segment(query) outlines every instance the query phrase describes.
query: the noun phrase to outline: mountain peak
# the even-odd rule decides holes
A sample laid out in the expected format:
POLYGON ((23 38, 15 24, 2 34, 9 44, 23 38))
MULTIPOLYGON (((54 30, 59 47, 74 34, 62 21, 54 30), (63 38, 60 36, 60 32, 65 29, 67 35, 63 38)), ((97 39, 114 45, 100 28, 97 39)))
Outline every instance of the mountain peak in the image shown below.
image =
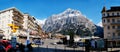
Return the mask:
POLYGON ((67 9, 62 13, 67 14, 79 14, 80 12, 80 11, 73 9, 69 8, 67 9))
POLYGON ((68 8, 68 9, 65 10, 67 11, 71 11, 75 9, 68 8))

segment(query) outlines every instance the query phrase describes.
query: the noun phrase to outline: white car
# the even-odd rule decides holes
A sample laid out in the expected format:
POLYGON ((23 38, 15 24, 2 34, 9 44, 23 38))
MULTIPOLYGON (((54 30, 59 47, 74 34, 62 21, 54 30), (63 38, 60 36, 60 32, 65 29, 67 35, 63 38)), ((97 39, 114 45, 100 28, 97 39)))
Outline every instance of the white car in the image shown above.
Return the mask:
POLYGON ((57 45, 57 43, 55 41, 54 43, 50 43, 53 45, 57 45))

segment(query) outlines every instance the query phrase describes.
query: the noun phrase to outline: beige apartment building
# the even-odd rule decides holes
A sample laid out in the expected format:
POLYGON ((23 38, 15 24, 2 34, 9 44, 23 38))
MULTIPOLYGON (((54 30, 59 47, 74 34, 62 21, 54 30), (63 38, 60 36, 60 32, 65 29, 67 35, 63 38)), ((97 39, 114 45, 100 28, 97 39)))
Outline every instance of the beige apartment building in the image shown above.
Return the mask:
POLYGON ((38 24, 36 23, 36 19, 32 16, 31 16, 28 14, 24 14, 24 21, 23 25, 24 27, 23 28, 25 33, 23 34, 27 34, 28 32, 26 31, 29 31, 30 36, 36 36, 37 35, 39 30, 38 29, 38 24))
POLYGON ((104 38, 107 39, 109 39, 107 40, 114 43, 112 44, 118 45, 116 44, 120 44, 120 6, 113 6, 115 7, 111 7, 111 8, 107 10, 106 7, 103 7, 102 12, 102 22, 104 29, 104 38))
POLYGON ((23 13, 22 13, 17 9, 13 7, 11 8, 10 8, 0 11, 0 28, 3 32, 4 36, 8 39, 11 38, 11 28, 7 25, 10 24, 14 24, 18 26, 19 28, 17 32, 16 31, 17 34, 15 35, 19 35, 19 31, 20 33, 23 27, 23 25, 21 25, 25 22, 23 22, 24 16, 23 18, 23 13))

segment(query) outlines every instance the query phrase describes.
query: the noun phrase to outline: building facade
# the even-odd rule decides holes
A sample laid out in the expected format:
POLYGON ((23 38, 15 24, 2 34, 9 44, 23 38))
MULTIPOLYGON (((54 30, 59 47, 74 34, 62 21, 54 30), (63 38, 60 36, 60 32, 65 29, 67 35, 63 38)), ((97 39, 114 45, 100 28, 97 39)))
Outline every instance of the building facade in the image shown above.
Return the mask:
POLYGON ((111 7, 111 9, 107 10, 106 10, 105 6, 102 11, 102 21, 104 29, 104 38, 112 38, 112 39, 116 38, 120 38, 120 7, 111 7))
POLYGON ((22 13, 17 9, 13 7, 11 8, 10 8, 0 11, 0 22, 1 26, 0 24, 0 29, 4 31, 3 35, 4 33, 4 35, 7 39, 11 37, 11 32, 12 34, 11 29, 8 25, 9 24, 14 24, 18 26, 19 28, 17 32, 15 33, 19 33, 22 29, 23 27, 22 23, 23 25, 23 20, 24 16, 23 18, 23 13, 22 13))
POLYGON ((14 24, 19 27, 17 30, 18 31, 14 33, 17 37, 18 35, 20 39, 21 35, 23 37, 27 37, 29 33, 30 37, 36 37, 34 36, 40 37, 41 35, 45 35, 44 34, 39 23, 36 21, 35 17, 31 16, 28 14, 20 12, 19 10, 14 7, 13 7, 11 8, 10 8, 0 11, 0 25, 1 23, 0 27, 0 36, 3 36, 1 34, 2 34, 7 38, 5 39, 10 39, 11 37, 12 31, 10 30, 12 30, 10 26, 7 24, 14 24))
POLYGON ((113 6, 115 7, 111 7, 111 8, 107 10, 106 7, 103 7, 102 14, 102 22, 104 29, 104 38, 107 39, 108 39, 108 45, 111 46, 120 46, 119 43, 120 45, 120 6, 113 6))
POLYGON ((37 34, 36 29, 36 21, 35 23, 36 19, 32 16, 31 16, 28 14, 24 14, 24 20, 23 27, 24 25, 23 29, 26 30, 24 31, 25 33, 23 34, 27 34, 28 32, 27 31, 29 31, 30 36, 31 34, 31 36, 35 36, 36 32, 37 34))

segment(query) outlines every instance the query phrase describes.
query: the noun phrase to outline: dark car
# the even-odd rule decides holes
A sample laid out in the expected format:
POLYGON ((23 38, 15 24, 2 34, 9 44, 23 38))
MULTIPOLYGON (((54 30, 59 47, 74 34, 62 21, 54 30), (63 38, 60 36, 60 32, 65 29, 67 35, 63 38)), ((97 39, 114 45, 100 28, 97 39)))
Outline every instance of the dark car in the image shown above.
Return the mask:
POLYGON ((33 38, 33 40, 32 44, 41 45, 45 43, 41 41, 41 38, 33 38))
POLYGON ((85 43, 83 42, 77 42, 77 45, 81 47, 84 47, 85 45, 85 43))

